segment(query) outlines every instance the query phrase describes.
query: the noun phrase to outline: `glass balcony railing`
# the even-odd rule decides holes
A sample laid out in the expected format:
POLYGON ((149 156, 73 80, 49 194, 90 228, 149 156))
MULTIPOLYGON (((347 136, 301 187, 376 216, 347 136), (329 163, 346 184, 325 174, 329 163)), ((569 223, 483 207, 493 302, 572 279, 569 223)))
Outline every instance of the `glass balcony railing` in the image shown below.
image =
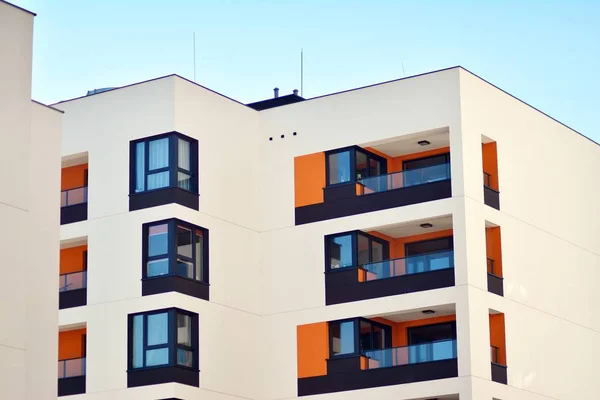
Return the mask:
POLYGON ((61 191, 61 208, 73 205, 87 203, 87 192, 88 186, 82 186, 84 187, 75 188, 67 190, 61 191))
POLYGON ((453 249, 447 251, 437 252, 400 258, 365 264, 361 268, 366 271, 366 281, 370 281, 395 277, 411 274, 426 272, 450 268, 454 268, 454 260, 453 249))
POLYGON ((58 379, 68 378, 86 375, 86 357, 77 358, 62 360, 58 361, 58 379))
POLYGON ((367 369, 373 369, 413 364, 451 359, 457 358, 457 352, 456 339, 448 339, 437 341, 407 346, 368 351, 363 352, 363 356, 367 358, 367 369))
POLYGON ((77 272, 60 275, 59 280, 59 292, 64 292, 72 290, 81 289, 87 287, 87 271, 80 271, 77 272))
POLYGON ((450 179, 450 164, 446 163, 427 167, 396 172, 384 175, 370 177, 357 181, 361 186, 360 194, 364 195, 391 190, 400 188, 413 186, 450 179))

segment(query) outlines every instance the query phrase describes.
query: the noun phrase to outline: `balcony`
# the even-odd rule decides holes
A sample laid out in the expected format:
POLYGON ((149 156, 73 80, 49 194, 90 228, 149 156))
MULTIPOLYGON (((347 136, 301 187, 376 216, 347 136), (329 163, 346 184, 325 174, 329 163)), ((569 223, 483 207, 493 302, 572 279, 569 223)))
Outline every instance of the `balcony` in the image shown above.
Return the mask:
POLYGON ((65 396, 86 393, 86 360, 85 356, 80 358, 76 358, 63 360, 58 361, 58 396, 65 396))
POLYGON ((506 365, 501 364, 499 358, 499 348, 495 346, 490 346, 491 354, 491 373, 492 381, 504 384, 507 384, 507 369, 506 365))
POLYGON ((486 223, 486 242, 487 264, 487 283, 488 291, 497 295, 503 296, 503 286, 502 263, 501 240, 501 231, 499 227, 489 223, 486 223))
POLYGON ((440 129, 406 139, 394 140, 373 145, 353 146, 302 156, 295 159, 295 208, 296 225, 408 205, 451 197, 450 151, 448 133, 440 129))
POLYGON ((61 225, 87 220, 88 214, 88 174, 87 153, 85 153, 63 158, 61 176, 61 211, 60 215, 61 225))
POLYGON ((500 210, 500 198, 498 176, 497 149, 496 142, 494 142, 490 139, 482 135, 482 146, 483 168, 484 169, 483 176, 484 200, 485 204, 496 209, 500 210))
POLYGON ((63 309, 87 305, 87 270, 60 275, 59 280, 59 309, 63 309))
POLYGON ((489 310, 490 340, 491 377, 492 381, 503 384, 507 384, 508 378, 507 374, 505 328, 505 321, 504 314, 493 310, 489 310))
MULTIPOLYGON (((359 318, 298 326, 298 396, 304 396, 401 384, 458 377, 456 329, 455 315, 451 314, 433 318, 424 318, 421 311, 369 319, 359 318), (310 344, 310 351, 305 353, 305 342, 310 344), (329 355, 325 360, 321 360, 321 355, 329 355)), ((453 312, 453 306, 441 306, 436 310, 425 310, 430 313, 438 312, 442 314, 453 312)))
POLYGON ((326 261, 325 270, 326 304, 328 305, 455 286, 452 220, 451 215, 417 222, 379 227, 372 230, 347 232, 325 236, 326 261))

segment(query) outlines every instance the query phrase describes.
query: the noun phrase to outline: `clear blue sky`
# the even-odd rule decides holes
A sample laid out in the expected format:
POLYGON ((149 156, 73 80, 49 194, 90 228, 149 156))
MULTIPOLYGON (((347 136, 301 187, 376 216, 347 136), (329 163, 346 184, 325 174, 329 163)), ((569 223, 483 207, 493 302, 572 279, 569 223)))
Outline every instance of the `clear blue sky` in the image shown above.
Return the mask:
POLYGON ((597 120, 600 115, 600 1, 461 1, 297 0, 293 1, 213 0, 145 0, 11 0, 16 4, 36 13, 33 98, 48 103, 83 95, 90 89, 123 85, 173 73, 193 79, 192 32, 196 32, 197 82, 244 103, 272 97, 272 88, 277 85, 285 95, 300 86, 299 48, 305 48, 305 97, 311 97, 457 65, 461 65, 593 139, 600 142, 597 120))

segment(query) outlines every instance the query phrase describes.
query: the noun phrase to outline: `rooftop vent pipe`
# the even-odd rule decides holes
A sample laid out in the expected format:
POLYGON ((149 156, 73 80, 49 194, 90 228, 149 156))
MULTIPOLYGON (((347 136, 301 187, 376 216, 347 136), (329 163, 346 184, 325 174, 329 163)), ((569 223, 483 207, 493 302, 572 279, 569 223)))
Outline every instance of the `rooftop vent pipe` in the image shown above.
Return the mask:
POLYGON ((275 87, 277 88, 272 89, 274 90, 274 98, 278 98, 279 96, 279 88, 275 87))

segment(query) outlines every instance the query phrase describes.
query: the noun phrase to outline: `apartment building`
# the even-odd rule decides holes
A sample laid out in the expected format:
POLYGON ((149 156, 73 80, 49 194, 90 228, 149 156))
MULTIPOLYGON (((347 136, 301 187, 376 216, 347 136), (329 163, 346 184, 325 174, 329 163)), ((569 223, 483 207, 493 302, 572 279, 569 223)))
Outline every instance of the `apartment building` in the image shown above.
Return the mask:
POLYGON ((600 296, 595 288, 600 278, 600 217, 595 210, 600 201, 596 175, 600 168, 600 146, 463 68, 457 67, 311 99, 289 94, 246 105, 175 75, 168 76, 58 103, 54 106, 65 111, 62 178, 58 394, 84 399, 205 399, 216 400, 349 399, 528 400, 596 398, 600 392, 600 371, 593 366, 600 355, 600 296))
POLYGON ((0 227, 0 268, 3 283, 0 295, 0 399, 23 400, 27 399, 46 400, 55 398, 57 381, 55 377, 58 313, 57 308, 58 294, 54 286, 59 262, 59 209, 57 189, 60 181, 61 112, 31 100, 33 33, 34 14, 0 0, 0 227))

